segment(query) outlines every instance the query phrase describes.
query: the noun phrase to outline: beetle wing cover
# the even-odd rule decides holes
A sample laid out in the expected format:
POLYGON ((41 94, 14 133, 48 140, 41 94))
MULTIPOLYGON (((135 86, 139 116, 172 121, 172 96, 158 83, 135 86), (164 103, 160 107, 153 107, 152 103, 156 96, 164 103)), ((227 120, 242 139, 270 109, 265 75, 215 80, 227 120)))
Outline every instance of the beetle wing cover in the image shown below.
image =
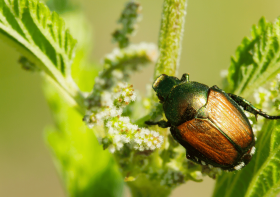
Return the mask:
POLYGON ((221 165, 229 165, 233 164, 238 156, 238 152, 229 140, 207 119, 194 119, 184 123, 177 127, 178 128, 183 139, 184 140, 201 153, 206 157, 221 165))
POLYGON ((231 139, 235 144, 239 146, 243 149, 249 147, 253 140, 253 134, 251 126, 249 123, 247 118, 244 113, 236 103, 229 97, 223 92, 218 90, 210 89, 208 97, 208 101, 206 106, 209 116, 210 121, 223 131, 225 135, 227 135, 229 139, 231 139))

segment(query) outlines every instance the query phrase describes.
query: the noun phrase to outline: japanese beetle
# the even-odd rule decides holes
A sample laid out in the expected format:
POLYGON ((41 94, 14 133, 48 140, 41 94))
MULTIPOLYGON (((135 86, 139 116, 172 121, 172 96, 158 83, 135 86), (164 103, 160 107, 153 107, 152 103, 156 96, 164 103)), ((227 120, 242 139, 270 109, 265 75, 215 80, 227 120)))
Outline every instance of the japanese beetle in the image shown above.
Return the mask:
POLYGON ((171 127, 170 130, 173 138, 181 144, 187 151, 187 158, 199 164, 206 165, 210 168, 215 167, 230 171, 239 170, 249 163, 255 151, 255 137, 248 119, 242 110, 250 112, 256 116, 260 115, 268 119, 280 119, 280 116, 270 116, 255 107, 248 101, 234 94, 227 93, 215 86, 209 88, 208 86, 194 81, 189 81, 189 75, 184 73, 181 79, 175 77, 162 74, 157 78, 152 86, 162 104, 165 115, 168 121, 162 120, 158 122, 146 121, 146 125, 157 125, 163 128, 171 127))

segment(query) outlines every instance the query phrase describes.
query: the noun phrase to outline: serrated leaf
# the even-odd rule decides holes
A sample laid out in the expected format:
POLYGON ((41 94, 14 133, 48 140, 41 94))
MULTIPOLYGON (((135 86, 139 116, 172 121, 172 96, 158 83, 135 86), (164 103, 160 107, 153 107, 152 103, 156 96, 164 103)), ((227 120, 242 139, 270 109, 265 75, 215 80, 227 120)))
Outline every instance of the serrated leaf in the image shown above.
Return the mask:
POLYGON ((55 12, 51 12, 44 4, 36 0, 0 0, 0 38, 8 42, 18 50, 32 62, 42 70, 46 72, 49 76, 60 84, 64 89, 68 90, 69 86, 66 82, 65 78, 70 78, 70 69, 74 54, 74 50, 76 42, 65 27, 64 22, 55 12))
POLYGON ((260 86, 264 85, 267 81, 275 77, 280 70, 280 33, 279 18, 273 23, 268 22, 263 18, 259 21, 258 25, 254 25, 252 29, 252 34, 251 38, 244 38, 241 44, 236 51, 235 57, 232 57, 228 76, 229 86, 228 91, 244 97, 250 96, 254 90, 260 86))
POLYGON ((219 176, 216 185, 213 197, 221 197, 219 196, 228 197, 272 197, 277 195, 280 191, 280 145, 279 141, 280 137, 280 121, 267 120, 262 129, 261 134, 258 138, 256 145, 256 153, 253 157, 251 162, 243 169, 237 172, 232 172, 228 173, 224 172, 223 175, 219 176))

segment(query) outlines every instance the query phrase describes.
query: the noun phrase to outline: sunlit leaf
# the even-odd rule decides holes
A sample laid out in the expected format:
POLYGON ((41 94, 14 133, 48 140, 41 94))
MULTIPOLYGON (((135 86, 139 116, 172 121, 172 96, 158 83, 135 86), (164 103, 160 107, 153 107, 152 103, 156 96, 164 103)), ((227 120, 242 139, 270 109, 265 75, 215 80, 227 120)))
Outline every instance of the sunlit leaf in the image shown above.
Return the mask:
POLYGON ((229 76, 228 74, 229 86, 228 91, 244 97, 250 96, 254 90, 260 86, 264 85, 267 81, 275 77, 280 70, 280 25, 279 18, 273 23, 267 22, 263 17, 257 25, 253 25, 251 38, 244 38, 241 44, 237 49, 235 55, 231 60, 231 65, 229 69, 229 76))
POLYGON ((72 95, 74 98, 79 90, 73 90, 72 80, 70 76, 71 72, 70 68, 73 60, 76 42, 65 27, 64 22, 55 12, 51 12, 45 5, 37 0, 0 0, 0 38, 12 45, 24 56, 42 70, 62 87, 65 91, 73 93, 72 95))

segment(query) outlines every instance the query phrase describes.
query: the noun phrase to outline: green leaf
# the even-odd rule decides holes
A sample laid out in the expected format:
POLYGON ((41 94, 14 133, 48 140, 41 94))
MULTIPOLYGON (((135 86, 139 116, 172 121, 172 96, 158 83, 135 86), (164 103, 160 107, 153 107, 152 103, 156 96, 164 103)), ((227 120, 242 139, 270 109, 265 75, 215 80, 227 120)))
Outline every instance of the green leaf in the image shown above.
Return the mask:
POLYGON ((257 196, 262 197, 272 197, 277 195, 280 191, 280 142, 279 144, 280 136, 280 121, 267 120, 264 125, 256 143, 256 153, 253 157, 251 162, 243 169, 237 172, 231 172, 227 173, 225 172, 220 176, 218 177, 213 197, 221 197, 219 196, 228 197, 253 197, 257 196))
POLYGON ((78 197, 104 196, 113 197, 122 196, 123 188, 123 181, 116 164, 111 154, 107 150, 103 150, 101 145, 98 142, 94 134, 93 130, 87 128, 82 120, 82 116, 75 110, 66 104, 57 91, 47 83, 45 85, 45 92, 54 116, 56 126, 48 128, 46 133, 47 141, 52 150, 57 169, 67 189, 69 196, 78 197))
POLYGON ((259 21, 258 25, 254 25, 252 29, 252 38, 244 38, 241 44, 236 51, 235 57, 232 57, 228 75, 229 85, 228 91, 244 97, 250 96, 254 90, 260 86, 264 85, 267 81, 275 77, 280 70, 280 30, 280 26, 279 18, 273 23, 268 22, 263 18, 259 21))
POLYGON ((51 12, 44 4, 36 0, 0 0, 0 38, 7 42, 21 52, 31 63, 36 65, 41 70, 42 70, 61 87, 71 97, 81 106, 83 106, 83 98, 78 89, 73 82, 71 75, 71 66, 74 55, 74 50, 76 42, 65 27, 64 22, 55 12, 51 12))
POLYGON ((0 0, 0 26, 2 37, 6 37, 6 39, 11 39, 22 49, 27 51, 37 58, 41 60, 46 67, 52 66, 56 67, 63 75, 66 75, 67 70, 70 69, 71 63, 73 57, 75 44, 76 42, 65 28, 64 26, 64 22, 55 12, 51 13, 45 5, 35 0, 0 0))

